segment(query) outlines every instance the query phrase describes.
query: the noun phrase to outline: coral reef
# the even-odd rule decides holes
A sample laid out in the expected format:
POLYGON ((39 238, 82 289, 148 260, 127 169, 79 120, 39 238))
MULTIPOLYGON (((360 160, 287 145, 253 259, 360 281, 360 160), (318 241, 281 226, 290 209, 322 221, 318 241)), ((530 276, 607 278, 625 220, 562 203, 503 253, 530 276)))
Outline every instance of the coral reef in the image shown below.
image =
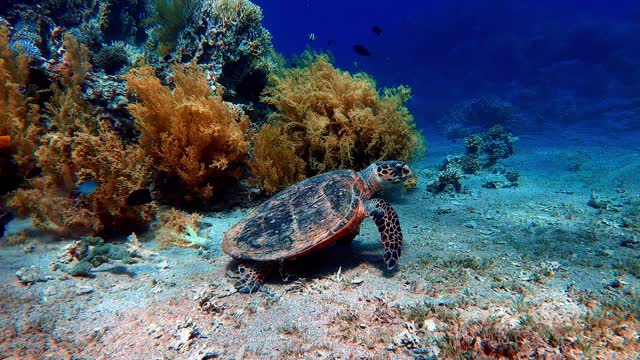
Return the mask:
POLYGON ((495 125, 482 134, 474 134, 465 138, 464 143, 466 150, 463 161, 467 165, 462 168, 469 170, 467 173, 475 173, 481 168, 489 169, 497 163, 499 159, 503 159, 507 158, 513 154, 513 144, 519 140, 516 138, 501 125, 495 125))
POLYGON ((438 193, 446 191, 450 188, 454 191, 458 193, 462 191, 462 185, 460 180, 463 176, 462 165, 461 167, 462 156, 449 156, 445 161, 441 167, 441 169, 438 173, 435 180, 431 182, 427 185, 427 191, 434 193, 438 193))
MULTIPOLYGON (((26 90, 29 73, 29 57, 24 53, 14 51, 10 44, 9 35, 9 29, 5 26, 0 26, 0 136, 10 136, 11 145, 8 153, 0 156, 11 155, 20 169, 30 169, 34 164, 35 159, 33 153, 38 143, 42 130, 38 113, 39 108, 26 94, 26 90)), ((3 161, 4 166, 0 166, 0 176, 7 172, 6 168, 7 162, 3 161)))
POLYGON ((498 174, 504 174, 507 180, 487 180, 482 187, 492 189, 518 187, 519 173, 515 171, 508 171, 498 164, 498 160, 507 158, 513 154, 513 144, 519 140, 499 124, 488 129, 485 133, 475 134, 465 137, 464 142, 466 153, 462 155, 448 156, 442 165, 436 179, 427 186, 429 192, 438 193, 446 190, 448 185, 452 185, 455 192, 461 192, 460 180, 464 174, 478 174, 482 169, 498 174))
POLYGON ((31 215, 37 226, 64 235, 74 235, 124 232, 145 227, 155 214, 155 208, 153 204, 136 207, 126 206, 127 195, 135 190, 146 187, 150 178, 150 162, 136 145, 126 146, 123 142, 81 97, 82 85, 91 67, 88 61, 88 50, 67 34, 65 38, 65 51, 63 60, 56 69, 57 80, 50 90, 51 96, 41 111, 38 106, 31 107, 32 116, 15 116, 10 119, 18 131, 13 137, 27 139, 23 147, 32 151, 29 158, 21 161, 18 153, 14 156, 25 174, 37 165, 42 174, 28 178, 26 185, 11 194, 7 203, 21 216, 31 215), (72 191, 83 181, 95 181, 98 185, 96 191, 86 196, 73 196, 72 191), (45 130, 43 123, 49 124, 45 130))
POLYGON ((239 104, 243 104, 245 113, 251 117, 253 121, 259 121, 268 109, 260 101, 260 95, 266 84, 268 75, 276 68, 275 53, 272 47, 270 33, 261 26, 262 18, 262 9, 248 0, 220 0, 218 1, 197 1, 193 12, 188 21, 188 25, 179 35, 175 50, 170 57, 172 63, 196 63, 202 66, 212 86, 214 81, 225 87, 224 99, 239 104))
POLYGON ((116 73, 125 66, 129 64, 129 58, 123 44, 114 44, 105 46, 93 56, 93 63, 96 67, 101 68, 108 74, 114 74, 116 73))
POLYGON ((464 101, 457 104, 438 121, 440 126, 444 128, 446 134, 449 139, 455 139, 462 138, 476 132, 482 132, 496 125, 500 125, 508 129, 523 120, 524 115, 519 112, 514 105, 509 102, 494 96, 485 96, 464 101))
POLYGON ((271 124, 263 126, 256 136, 256 144, 252 166, 253 180, 270 194, 303 178, 338 168, 363 168, 375 160, 392 158, 410 161, 424 151, 424 143, 405 104, 410 97, 410 90, 403 86, 384 90, 382 95, 377 91, 373 79, 362 73, 353 75, 335 68, 330 62, 328 56, 305 53, 302 58, 301 67, 284 70, 270 79, 270 85, 266 88, 263 101, 274 106, 276 110, 270 117, 271 124))
POLYGON ((153 0, 153 13, 149 18, 145 19, 145 23, 150 24, 155 24, 150 33, 155 42, 156 50, 160 56, 165 56, 170 54, 175 48, 181 31, 183 31, 195 16, 196 0, 153 0))
POLYGON ((88 276, 91 270, 98 267, 103 264, 114 260, 122 262, 124 264, 132 264, 137 262, 152 255, 149 251, 142 249, 135 234, 128 237, 128 242, 123 246, 105 242, 101 237, 95 237, 85 236, 74 242, 66 246, 50 266, 52 271, 59 270, 72 276, 88 276))
POLYGON ((194 66, 174 66, 174 89, 162 85, 150 66, 132 70, 127 76, 127 84, 130 90, 135 93, 139 101, 129 105, 129 109, 141 134, 141 147, 151 159, 154 169, 164 177, 179 180, 179 186, 170 190, 185 196, 181 200, 190 201, 208 199, 214 195, 214 189, 226 181, 241 178, 249 150, 248 133, 249 119, 232 104, 224 102, 218 94, 212 92, 201 69, 194 66))
POLYGON ((127 196, 133 191, 147 186, 150 178, 150 162, 138 146, 125 146, 121 139, 102 122, 96 133, 85 128, 79 128, 72 136, 59 132, 52 132, 45 135, 43 143, 36 152, 37 163, 42 169, 42 175, 28 180, 30 188, 20 189, 10 198, 9 205, 18 211, 20 216, 32 215, 34 222, 38 227, 54 231, 66 236, 82 234, 91 235, 103 233, 122 233, 136 229, 143 229, 155 216, 155 206, 151 204, 135 207, 126 205, 127 196), (88 180, 97 181, 98 187, 91 195, 73 197, 71 193, 78 184, 88 180))
POLYGON ((284 187, 295 183, 302 180, 306 177, 306 162, 297 154, 296 143, 287 138, 285 127, 267 123, 263 125, 254 138, 254 159, 251 163, 253 178, 267 194, 274 194, 284 187))

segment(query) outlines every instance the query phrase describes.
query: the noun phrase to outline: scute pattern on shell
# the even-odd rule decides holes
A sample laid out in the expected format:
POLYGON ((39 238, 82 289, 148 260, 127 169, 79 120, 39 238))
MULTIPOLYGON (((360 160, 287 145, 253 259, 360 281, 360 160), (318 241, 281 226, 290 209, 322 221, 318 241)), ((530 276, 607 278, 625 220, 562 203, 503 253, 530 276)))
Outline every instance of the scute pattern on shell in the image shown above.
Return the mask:
POLYGON ((237 259, 248 259, 262 261, 280 260, 303 254, 328 241, 335 240, 335 234, 348 226, 357 228, 362 220, 357 210, 361 203, 363 181, 356 172, 349 170, 339 170, 315 176, 286 189, 259 206, 226 233, 223 242, 223 251, 237 259))

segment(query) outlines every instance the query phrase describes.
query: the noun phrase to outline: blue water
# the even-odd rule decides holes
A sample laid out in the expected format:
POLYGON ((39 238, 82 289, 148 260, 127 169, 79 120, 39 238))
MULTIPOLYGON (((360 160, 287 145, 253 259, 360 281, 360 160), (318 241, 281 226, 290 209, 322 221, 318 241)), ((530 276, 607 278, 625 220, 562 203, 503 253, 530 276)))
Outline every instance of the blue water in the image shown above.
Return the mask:
MULTIPOLYGON (((566 121, 547 119, 547 126, 589 125, 616 126, 598 117, 598 109, 588 108, 596 103, 622 101, 637 98, 640 90, 640 6, 637 1, 436 1, 391 2, 387 1, 307 1, 290 2, 280 1, 256 1, 264 10, 264 26, 272 33, 274 46, 287 57, 307 49, 329 52, 335 56, 336 65, 346 70, 368 72, 382 86, 411 85, 414 96, 410 106, 420 127, 430 129, 437 118, 453 104, 463 99, 493 94, 513 101, 532 116, 544 113, 547 117, 558 118, 549 104, 560 99, 579 104, 578 114, 566 121), (372 51, 372 56, 360 56, 351 49, 354 44, 362 44, 372 51), (370 30, 375 24, 384 30, 380 37, 370 30), (316 41, 309 41, 308 35, 315 33, 316 41)), ((630 127, 639 128, 640 122, 637 114, 630 127)))
MULTIPOLYGON (((192 0, 1 0, 0 27, 10 33, 6 42, 0 37, 0 151, 0 359, 353 359, 450 359, 557 358, 640 359, 640 40, 640 0, 589 1, 517 0, 456 1, 260 0, 263 23, 224 22, 208 11, 153 17, 154 10, 192 0), (271 45, 295 68, 303 51, 328 54, 338 69, 371 75, 379 89, 408 85, 414 95, 406 104, 427 144, 426 156, 408 160, 412 172, 415 185, 381 191, 393 212, 378 203, 374 213, 368 190, 382 178, 379 160, 351 181, 315 173, 310 154, 321 152, 323 143, 304 144, 320 131, 328 144, 352 130, 332 123, 366 119, 370 109, 341 114, 331 105, 295 115, 331 124, 321 130, 289 121, 273 139, 265 173, 279 179, 303 157, 301 169, 284 194, 269 203, 268 188, 253 182, 259 130, 271 119, 277 126, 278 110, 262 97, 269 75, 279 74, 272 61, 271 45), (249 294, 238 294, 238 273, 255 265, 261 253, 283 247, 249 294), (403 249, 396 268, 389 272, 383 254, 389 241, 403 249), (29 55, 29 77, 18 77, 17 53, 29 55), (355 239, 332 244, 347 226, 359 227, 355 239), (204 76, 192 95, 178 84, 197 75, 204 76), (185 65, 193 61, 203 68, 181 77, 173 64, 185 65), (272 44, 251 38, 264 29, 270 31, 272 44), (322 176, 300 188, 294 182, 313 175, 322 176), (386 208, 384 227, 363 216, 377 217, 386 208), (321 238, 322 242, 309 248, 304 242, 321 238), (150 67, 143 77, 138 70, 147 63, 150 67), (342 205, 325 199, 350 199, 342 205)), ((213 12, 212 2, 248 5, 243 0, 194 0, 213 12)), ((356 131, 370 131, 378 122, 360 128, 350 124, 356 131)), ((379 157, 362 151, 353 157, 379 157)))

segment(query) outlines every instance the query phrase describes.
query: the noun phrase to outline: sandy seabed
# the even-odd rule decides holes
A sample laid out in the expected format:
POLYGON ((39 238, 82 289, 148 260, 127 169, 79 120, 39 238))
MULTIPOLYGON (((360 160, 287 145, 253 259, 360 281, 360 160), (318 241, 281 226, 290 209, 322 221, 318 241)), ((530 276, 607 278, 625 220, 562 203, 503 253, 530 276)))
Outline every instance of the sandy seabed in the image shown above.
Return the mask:
POLYGON ((443 142, 431 144, 428 157, 413 168, 421 176, 416 190, 390 198, 400 217, 404 234, 403 256, 396 271, 384 270, 381 245, 375 225, 367 219, 352 246, 339 244, 283 266, 258 294, 238 295, 225 274, 235 269, 232 261, 218 250, 222 233, 249 210, 244 209, 208 214, 206 224, 213 243, 209 250, 187 249, 157 250, 153 240, 141 245, 158 255, 129 266, 112 261, 92 270, 90 277, 71 277, 49 267, 67 243, 33 240, 21 245, 0 247, 0 359, 330 359, 545 358, 639 359, 640 355, 640 245, 640 142, 636 133, 595 137, 567 131, 553 136, 525 136, 517 143, 515 155, 501 162, 506 168, 521 173, 518 188, 486 189, 481 184, 501 176, 487 173, 465 176, 461 193, 430 194, 425 187, 446 155, 463 152, 462 145, 443 142), (30 284, 20 283, 15 273, 26 266, 40 280, 30 284))

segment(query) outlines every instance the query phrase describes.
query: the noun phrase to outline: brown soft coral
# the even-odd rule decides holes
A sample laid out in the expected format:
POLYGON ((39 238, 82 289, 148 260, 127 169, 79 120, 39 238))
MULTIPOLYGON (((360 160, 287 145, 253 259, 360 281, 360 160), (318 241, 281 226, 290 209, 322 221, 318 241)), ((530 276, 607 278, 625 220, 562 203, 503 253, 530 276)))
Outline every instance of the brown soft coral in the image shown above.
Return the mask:
POLYGON ((305 177, 337 168, 363 168, 376 160, 392 158, 406 160, 414 158, 424 150, 424 143, 405 104, 410 97, 410 89, 403 86, 384 90, 382 95, 377 91, 374 80, 362 73, 352 75, 334 68, 326 55, 312 55, 307 53, 303 57, 303 67, 284 70, 270 79, 271 85, 266 89, 263 100, 277 108, 271 118, 272 124, 264 126, 256 136, 255 156, 252 164, 253 178, 265 191, 272 193, 305 177))
POLYGON ((150 177, 150 162, 138 146, 125 146, 118 136, 101 121, 96 134, 80 129, 70 136, 60 132, 46 134, 43 143, 36 152, 38 163, 43 170, 43 175, 30 180, 31 189, 19 189, 10 200, 9 205, 18 210, 20 215, 32 214, 34 221, 39 227, 52 230, 63 235, 93 235, 105 232, 122 232, 145 228, 154 217, 156 208, 154 204, 132 207, 126 204, 127 197, 132 191, 146 187, 150 177), (69 194, 78 184, 89 180, 96 181, 98 185, 94 193, 74 198, 69 194))
POLYGON ((127 85, 137 96, 140 102, 131 104, 128 109, 135 118, 137 127, 141 132, 141 144, 145 152, 152 158, 153 166, 166 175, 177 177, 181 180, 186 200, 207 199, 213 195, 215 180, 226 177, 241 178, 241 169, 245 166, 249 146, 247 136, 249 122, 247 117, 231 104, 223 101, 221 97, 210 90, 203 71, 194 66, 183 67, 175 66, 174 87, 173 92, 168 86, 164 86, 149 66, 132 70, 127 77, 127 85))
POLYGON ((306 162, 296 154, 296 146, 294 141, 290 140, 285 131, 285 127, 266 123, 256 135, 254 141, 254 148, 255 158, 251 165, 252 172, 259 179, 259 183, 262 189, 268 194, 272 194, 280 190, 282 186, 295 183, 305 178, 306 172, 306 162), (273 145, 278 143, 278 147, 273 145))
POLYGON ((198 223, 204 217, 200 214, 196 213, 189 213, 176 209, 172 208, 159 213, 158 218, 158 225, 156 228, 156 235, 155 239, 161 249, 173 247, 191 247, 199 245, 188 241, 190 233, 196 232, 199 227, 198 223))
MULTIPOLYGON (((52 96, 43 108, 47 111, 37 113, 37 118, 46 118, 50 125, 46 132, 38 133, 37 142, 33 143, 31 158, 42 170, 42 174, 28 180, 28 185, 9 195, 8 204, 22 216, 32 215, 36 225, 63 235, 93 235, 107 233, 121 233, 145 228, 155 215, 155 204, 132 207, 126 204, 128 195, 133 191, 147 186, 151 176, 150 161, 137 144, 126 145, 108 125, 108 121, 95 115, 93 109, 81 99, 81 86, 90 68, 87 52, 76 40, 66 36, 64 60, 59 69, 59 83, 51 86, 52 96), (91 194, 75 197, 70 194, 80 183, 91 180, 97 183, 97 189, 91 194)), ((30 125, 28 121, 13 119, 14 123, 30 125)), ((26 128, 20 131, 25 136, 30 135, 26 128)), ((40 110, 32 106, 31 111, 40 110)))
MULTIPOLYGON (((9 29, 5 26, 0 26, 0 136, 9 136, 11 140, 10 150, 3 155, 11 154, 21 170, 26 171, 33 167, 35 159, 33 154, 43 130, 43 127, 40 122, 39 109, 25 93, 29 71, 28 67, 29 59, 25 54, 13 51, 9 43, 9 29)), ((0 166, 0 176, 3 172, 1 164, 0 166)))

